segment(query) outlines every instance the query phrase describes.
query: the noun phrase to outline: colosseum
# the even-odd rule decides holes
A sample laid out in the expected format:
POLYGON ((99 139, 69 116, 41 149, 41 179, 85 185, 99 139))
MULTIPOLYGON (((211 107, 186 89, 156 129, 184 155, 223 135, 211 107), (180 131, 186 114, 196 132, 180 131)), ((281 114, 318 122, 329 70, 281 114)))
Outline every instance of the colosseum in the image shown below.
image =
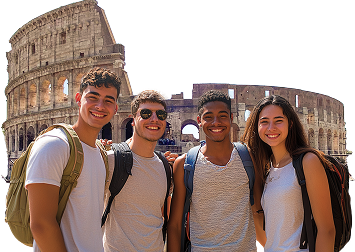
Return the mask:
MULTIPOLYGON (((53 124, 63 122, 72 124, 77 120, 78 111, 74 98, 83 75, 90 69, 97 66, 108 68, 117 74, 122 80, 121 94, 118 101, 119 110, 110 123, 102 128, 99 138, 111 139, 115 142, 125 141, 132 133, 130 114, 130 102, 134 98, 127 73, 124 69, 125 63, 125 47, 116 43, 103 9, 99 7, 96 0, 85 0, 55 9, 32 20, 18 29, 10 39, 11 49, 6 55, 8 62, 8 83, 5 89, 7 101, 7 119, 2 125, 6 143, 10 171, 12 161, 19 157, 33 139, 44 129, 53 124)), ((232 141, 237 141, 244 130, 247 117, 258 100, 265 96, 277 94, 287 98, 294 106, 308 134, 309 141, 312 146, 326 153, 346 160, 346 132, 344 118, 344 107, 341 102, 328 96, 296 89, 268 86, 261 86, 226 84, 193 84, 192 99, 184 99, 183 93, 174 95, 167 102, 169 114, 165 133, 156 148, 163 151, 169 150, 179 153, 185 152, 205 137, 203 132, 199 131, 199 139, 194 138, 192 134, 182 134, 182 129, 188 125, 194 125, 198 131, 197 116, 197 99, 204 92, 211 89, 218 89, 229 94, 232 99, 233 125, 231 135, 232 141)))

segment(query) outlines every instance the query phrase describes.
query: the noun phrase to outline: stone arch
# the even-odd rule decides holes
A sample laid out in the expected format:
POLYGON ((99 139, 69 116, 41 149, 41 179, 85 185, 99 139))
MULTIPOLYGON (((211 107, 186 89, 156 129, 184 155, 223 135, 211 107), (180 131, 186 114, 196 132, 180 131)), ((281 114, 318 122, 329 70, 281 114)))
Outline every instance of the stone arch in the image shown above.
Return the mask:
POLYGON ((112 140, 112 126, 110 122, 108 123, 102 127, 100 134, 101 132, 101 138, 103 139, 112 140))
POLYGON ((35 131, 33 127, 31 126, 30 126, 27 131, 27 147, 35 138, 35 131))
MULTIPOLYGON (((199 137, 200 135, 199 126, 197 122, 196 121, 191 119, 187 119, 181 123, 181 130, 180 135, 181 133, 181 137, 180 141, 185 142, 193 141, 191 142, 197 141, 201 138, 197 139, 196 138, 192 133, 188 134, 183 134, 183 130, 185 127, 190 125, 196 127, 199 137)), ((195 129, 193 128, 188 129, 194 131, 195 129)))
POLYGON ((339 152, 339 136, 336 130, 334 132, 333 139, 333 143, 332 147, 333 145, 332 151, 333 149, 334 154, 338 154, 339 152))
POLYGON ((321 127, 319 130, 318 138, 318 142, 319 150, 323 152, 326 152, 326 139, 324 133, 324 131, 321 127))
POLYGON ((24 87, 21 87, 20 90, 20 112, 23 113, 25 112, 26 106, 26 92, 24 87))
POLYGON ((13 97, 13 111, 12 111, 14 115, 18 112, 18 96, 15 88, 12 95, 13 97))
POLYGON ((64 76, 63 76, 58 79, 57 84, 55 90, 55 95, 56 103, 59 102, 59 103, 63 102, 68 101, 68 79, 64 76))
POLYGON ((35 84, 31 84, 29 88, 28 97, 28 101, 29 107, 33 108, 34 107, 37 105, 37 86, 35 84))
POLYGON ((11 146, 12 152, 15 152, 15 130, 13 130, 11 136, 11 146))
POLYGON ((41 105, 47 105, 49 104, 51 99, 51 88, 52 90, 51 84, 49 80, 46 80, 42 82, 40 95, 41 105))
POLYGON ((45 124, 42 124, 39 130, 39 132, 41 132, 49 127, 45 124))
POLYGON ((122 141, 124 141, 132 137, 133 133, 133 128, 131 124, 133 120, 133 118, 127 118, 122 122, 121 127, 121 137, 122 141))
POLYGON ((331 154, 333 144, 332 146, 332 139, 333 139, 332 135, 332 131, 329 129, 327 132, 327 148, 328 154, 331 154))
POLYGON ((314 148, 316 147, 315 138, 315 133, 313 129, 311 127, 308 131, 308 141, 310 146, 314 148))
POLYGON ((23 151, 24 147, 24 131, 22 127, 19 129, 19 139, 18 146, 19 144, 18 149, 19 151, 23 151))

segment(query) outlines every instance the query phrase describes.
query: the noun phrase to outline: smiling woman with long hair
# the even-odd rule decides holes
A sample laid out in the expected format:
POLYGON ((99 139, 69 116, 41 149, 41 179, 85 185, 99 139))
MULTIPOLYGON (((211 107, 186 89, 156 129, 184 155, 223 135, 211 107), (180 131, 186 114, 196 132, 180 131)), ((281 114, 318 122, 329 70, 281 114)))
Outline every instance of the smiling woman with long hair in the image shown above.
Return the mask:
MULTIPOLYGON (((309 146, 303 127, 295 111, 289 102, 281 96, 274 95, 260 99, 247 121, 246 128, 241 141, 247 144, 255 163, 257 175, 261 177, 263 191, 261 202, 265 218, 265 232, 266 238, 265 251, 308 251, 308 249, 300 249, 300 239, 303 223, 304 210, 303 210, 301 189, 298 182, 292 162, 292 158, 306 151, 303 161, 304 172, 307 183, 307 189, 312 209, 313 215, 318 231, 316 239, 316 251, 333 251, 334 247, 335 231, 333 220, 330 195, 327 177, 322 164, 326 162, 322 154, 309 146)), ((263 227, 260 223, 257 227, 263 227)))

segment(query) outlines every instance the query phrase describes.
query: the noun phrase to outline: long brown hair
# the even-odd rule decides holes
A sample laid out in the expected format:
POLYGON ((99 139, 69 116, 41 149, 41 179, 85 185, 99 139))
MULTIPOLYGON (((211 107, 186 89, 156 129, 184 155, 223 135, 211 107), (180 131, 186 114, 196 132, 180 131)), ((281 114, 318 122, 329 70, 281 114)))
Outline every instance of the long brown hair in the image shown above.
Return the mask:
POLYGON ((270 158, 272 154, 272 150, 269 145, 262 141, 258 133, 258 126, 259 116, 264 107, 270 105, 274 105, 278 106, 282 109, 283 113, 288 119, 289 129, 285 144, 286 146, 286 150, 294 157, 304 152, 312 152, 317 155, 323 164, 327 161, 323 157, 322 153, 310 147, 302 124, 297 114, 289 102, 283 97, 276 95, 274 95, 264 98, 259 101, 254 108, 247 121, 244 133, 240 140, 248 145, 250 149, 252 158, 254 160, 257 172, 261 177, 264 182, 270 166, 270 158))

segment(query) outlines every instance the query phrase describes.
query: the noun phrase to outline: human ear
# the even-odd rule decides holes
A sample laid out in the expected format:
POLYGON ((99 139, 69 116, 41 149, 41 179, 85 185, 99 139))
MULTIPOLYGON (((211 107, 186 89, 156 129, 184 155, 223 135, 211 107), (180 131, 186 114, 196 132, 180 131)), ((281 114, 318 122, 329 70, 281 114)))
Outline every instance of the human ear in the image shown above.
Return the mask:
POLYGON ((79 107, 80 107, 81 103, 81 99, 82 95, 80 93, 76 93, 75 98, 75 100, 79 107))

